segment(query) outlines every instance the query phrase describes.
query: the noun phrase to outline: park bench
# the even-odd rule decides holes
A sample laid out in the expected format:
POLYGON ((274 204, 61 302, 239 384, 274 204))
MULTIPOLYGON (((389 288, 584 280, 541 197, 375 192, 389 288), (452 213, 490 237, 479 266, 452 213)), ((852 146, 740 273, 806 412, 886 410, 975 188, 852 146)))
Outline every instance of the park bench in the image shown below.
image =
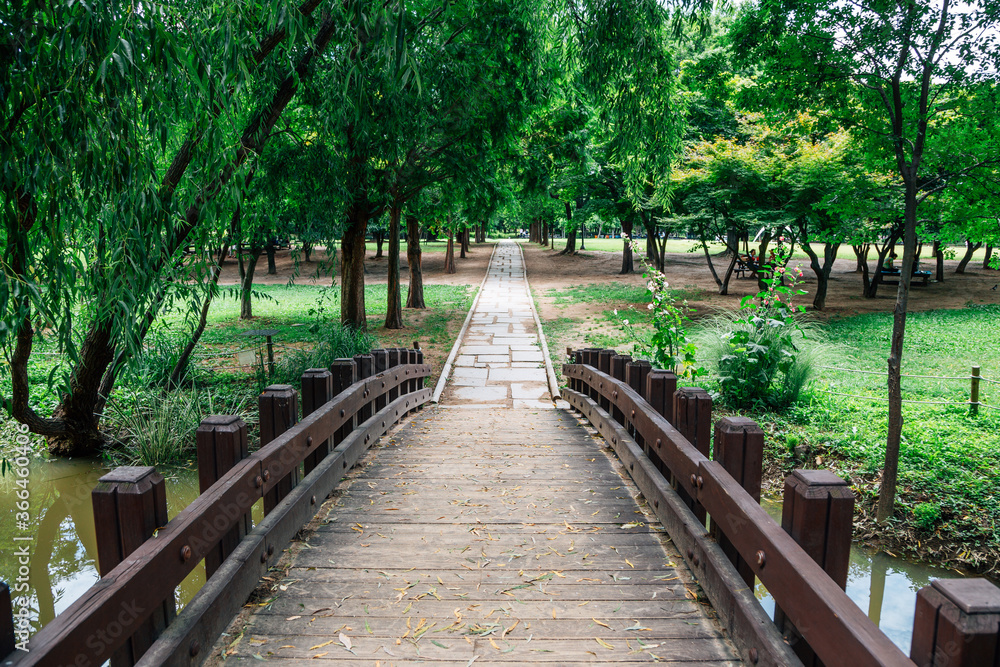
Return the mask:
POLYGON ((742 278, 749 277, 761 269, 761 266, 747 255, 739 255, 737 258, 734 272, 737 278, 742 278))
MULTIPOLYGON (((881 283, 887 285, 899 285, 900 270, 897 268, 890 269, 884 267, 881 272, 881 283), (891 276, 895 279, 887 280, 885 276, 891 276)), ((927 286, 932 272, 925 270, 917 270, 912 272, 911 277, 911 286, 927 286)))

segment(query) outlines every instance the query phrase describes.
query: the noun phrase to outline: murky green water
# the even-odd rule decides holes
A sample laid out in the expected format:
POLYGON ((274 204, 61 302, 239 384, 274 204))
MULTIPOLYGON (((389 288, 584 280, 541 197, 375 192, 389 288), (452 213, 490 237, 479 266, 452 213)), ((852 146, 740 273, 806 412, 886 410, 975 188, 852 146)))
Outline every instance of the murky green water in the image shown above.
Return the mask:
MULTIPOLYGON (((0 579, 10 586, 15 609, 27 608, 35 631, 64 609, 98 580, 95 528, 90 494, 100 477, 110 470, 99 461, 80 459, 46 461, 32 457, 26 484, 18 484, 18 477, 9 471, 0 481, 0 579), (16 515, 17 493, 26 489, 29 495, 28 526, 19 525, 16 515), (27 576, 20 566, 17 551, 27 544, 30 553, 27 576)), ((173 517, 198 496, 197 472, 192 469, 161 470, 165 477, 169 517, 173 517)), ((200 564, 177 590, 178 605, 185 604, 204 583, 204 567, 200 564)))
MULTIPOLYGON (((961 573, 922 563, 913 562, 854 545, 851 550, 851 559, 846 590, 847 594, 905 654, 909 655, 917 591, 934 579, 954 578, 963 577, 961 573)), ((765 588, 758 582, 755 592, 763 607, 773 619, 774 601, 765 588)), ((780 525, 782 504, 780 500, 764 499, 761 504, 780 525)))

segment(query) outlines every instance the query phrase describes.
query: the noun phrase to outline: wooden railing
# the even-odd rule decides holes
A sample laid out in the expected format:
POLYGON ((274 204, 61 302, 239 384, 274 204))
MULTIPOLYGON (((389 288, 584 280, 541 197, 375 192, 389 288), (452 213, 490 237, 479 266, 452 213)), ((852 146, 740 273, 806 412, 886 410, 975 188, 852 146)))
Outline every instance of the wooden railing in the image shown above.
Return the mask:
MULTIPOLYGON (((430 369, 419 350, 391 349, 339 360, 329 369, 309 369, 302 378, 303 419, 299 422, 298 391, 288 385, 271 385, 259 396, 261 448, 248 455, 246 425, 236 416, 208 417, 197 430, 200 496, 168 523, 163 478, 151 467, 122 467, 103 477, 93 493, 101 579, 29 640, 28 651, 12 651, 1 664, 18 666, 99 665, 110 659, 112 665, 199 665, 273 563, 364 452, 403 416, 431 399, 431 390, 423 386, 430 369), (204 558, 208 581, 179 614, 174 611, 175 588, 204 558), (250 510, 258 500, 263 500, 266 517, 256 527, 250 524, 250 510)), ((0 649, 13 647, 13 625, 9 597, 0 597, 0 649)))
POLYGON ((905 655, 845 593, 855 500, 847 483, 828 471, 797 470, 786 480, 781 527, 759 506, 764 433, 751 419, 727 417, 711 424, 712 397, 702 389, 677 387, 677 376, 611 350, 568 350, 571 362, 562 368, 570 388, 562 395, 595 426, 609 442, 692 569, 748 665, 882 665, 950 667, 1000 667, 1000 589, 984 579, 936 580, 918 593, 910 658, 905 655), (760 579, 776 602, 773 624, 753 596, 754 579, 760 579))

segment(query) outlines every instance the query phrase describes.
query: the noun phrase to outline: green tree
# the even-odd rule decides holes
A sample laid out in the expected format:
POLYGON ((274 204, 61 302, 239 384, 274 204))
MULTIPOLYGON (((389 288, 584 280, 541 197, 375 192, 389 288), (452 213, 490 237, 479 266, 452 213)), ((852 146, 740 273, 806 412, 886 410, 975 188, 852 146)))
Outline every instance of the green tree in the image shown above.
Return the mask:
POLYGON ((953 6, 952 1, 908 0, 891 5, 873 0, 834 4, 821 0, 754 1, 745 6, 733 29, 734 53, 746 61, 759 64, 763 89, 771 100, 789 106, 818 104, 840 116, 844 127, 857 127, 870 145, 873 158, 890 161, 903 193, 903 255, 888 365, 889 416, 886 453, 877 517, 884 521, 893 513, 902 422, 900 379, 908 298, 917 242, 918 206, 958 175, 968 175, 997 161, 997 151, 966 153, 963 146, 943 142, 940 130, 948 118, 970 117, 980 110, 967 99, 978 87, 995 80, 1000 67, 1000 51, 996 43, 996 30, 1000 23, 1000 4, 983 0, 953 6), (931 170, 924 159, 936 154, 931 170))

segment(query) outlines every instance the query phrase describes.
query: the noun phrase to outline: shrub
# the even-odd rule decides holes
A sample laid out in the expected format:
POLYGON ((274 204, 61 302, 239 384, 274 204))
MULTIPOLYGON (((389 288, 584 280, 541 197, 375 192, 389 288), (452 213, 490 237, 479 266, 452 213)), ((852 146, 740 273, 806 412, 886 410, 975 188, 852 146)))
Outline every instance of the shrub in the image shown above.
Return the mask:
POLYGON ((152 331, 146 337, 141 353, 132 356, 125 365, 122 374, 122 383, 136 388, 145 387, 166 387, 179 358, 183 344, 165 333, 157 331, 152 331))
POLYGON ((335 323, 331 323, 324 325, 316 325, 316 331, 319 335, 319 342, 310 350, 296 350, 284 355, 276 370, 274 381, 297 385, 303 373, 310 368, 329 368, 336 359, 351 357, 358 354, 363 354, 378 346, 378 339, 369 333, 335 323))
POLYGON ((775 271, 776 277, 763 279, 768 288, 754 296, 745 297, 737 313, 721 317, 716 321, 717 343, 714 347, 720 394, 728 404, 745 409, 756 405, 780 408, 795 402, 813 370, 812 355, 804 350, 801 343, 806 332, 796 319, 796 313, 804 311, 804 307, 793 305, 793 296, 806 293, 794 287, 802 272, 798 269, 790 272, 780 265, 775 271))
POLYGON ((941 509, 939 505, 935 503, 920 503, 914 507, 913 512, 916 524, 920 529, 928 532, 933 531, 937 523, 941 517, 941 509))
POLYGON ((150 392, 135 391, 122 396, 117 396, 109 402, 106 418, 114 445, 107 455, 114 463, 120 465, 141 465, 150 466, 180 463, 189 457, 194 448, 194 433, 202 416, 198 392, 177 390, 150 392))

